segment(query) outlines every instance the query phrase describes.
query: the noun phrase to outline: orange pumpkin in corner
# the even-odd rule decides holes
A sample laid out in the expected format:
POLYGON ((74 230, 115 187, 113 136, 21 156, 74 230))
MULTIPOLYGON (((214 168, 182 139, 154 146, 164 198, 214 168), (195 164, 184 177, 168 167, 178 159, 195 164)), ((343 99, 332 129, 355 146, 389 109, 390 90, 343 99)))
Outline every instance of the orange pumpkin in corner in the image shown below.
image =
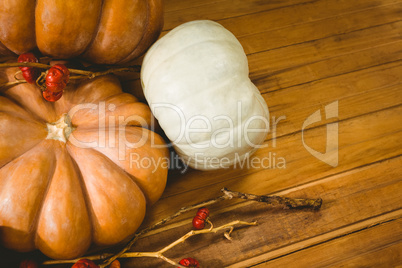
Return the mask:
MULTIPOLYGON (((40 88, 26 83, 1 89, 0 100, 0 239, 4 247, 23 252, 38 249, 48 256, 55 259, 71 259, 82 255, 91 247, 101 247, 114 245, 131 237, 140 225, 144 217, 147 205, 154 203, 161 195, 165 187, 168 168, 168 151, 162 138, 149 129, 152 122, 151 113, 148 107, 129 94, 122 92, 118 79, 112 75, 71 82, 65 89, 61 99, 53 103, 43 100, 40 88)), ((0 84, 14 80, 14 75, 18 68, 0 69, 0 84)))
POLYGON ((89 1, 75 0, 62 1, 48 0, 1 0, 0 5, 0 55, 19 55, 38 48, 43 55, 58 59, 64 59, 79 57, 96 64, 121 64, 132 61, 144 53, 152 43, 156 41, 162 29, 163 23, 163 0, 93 0, 89 1))

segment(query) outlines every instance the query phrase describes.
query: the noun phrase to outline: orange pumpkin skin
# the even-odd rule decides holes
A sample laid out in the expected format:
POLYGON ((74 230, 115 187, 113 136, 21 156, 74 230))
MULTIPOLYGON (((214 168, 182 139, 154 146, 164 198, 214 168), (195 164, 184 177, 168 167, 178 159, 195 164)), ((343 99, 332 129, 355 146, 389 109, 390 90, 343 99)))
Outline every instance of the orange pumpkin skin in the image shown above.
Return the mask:
POLYGON ((163 5, 162 0, 93 0, 89 1, 75 0, 64 1, 46 0, 5 0, 0 2, 0 55, 21 54, 38 48, 42 54, 53 58, 64 59, 79 57, 96 64, 124 64, 142 55, 151 44, 158 38, 163 26, 163 5))
MULTIPOLYGON (((127 239, 134 234, 144 218, 146 206, 158 200, 165 187, 168 168, 168 151, 162 138, 147 128, 152 122, 150 109, 144 104, 139 102, 132 95, 122 92, 118 79, 111 75, 83 81, 68 85, 61 99, 54 103, 46 102, 42 97, 39 88, 29 84, 22 84, 3 89, 0 99, 0 240, 5 247, 23 252, 38 249, 51 258, 60 259, 69 259, 81 256, 91 247, 111 246, 127 239), (57 129, 53 123, 62 118, 69 118, 66 125, 59 121, 58 126, 64 126, 66 131, 58 136, 51 129, 57 129), (66 141, 54 139, 64 137, 66 141), (68 128, 70 120, 72 128, 68 128), (145 160, 140 163, 138 159, 145 160)), ((0 84, 12 80, 17 68, 0 69, 0 84)))

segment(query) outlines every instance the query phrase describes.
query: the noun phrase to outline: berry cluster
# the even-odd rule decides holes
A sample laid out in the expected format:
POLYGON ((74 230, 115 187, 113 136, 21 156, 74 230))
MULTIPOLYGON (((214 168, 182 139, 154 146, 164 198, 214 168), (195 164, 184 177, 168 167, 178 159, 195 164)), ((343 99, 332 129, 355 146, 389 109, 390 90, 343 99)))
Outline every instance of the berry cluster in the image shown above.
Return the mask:
POLYGON ((198 268, 200 267, 199 263, 196 259, 189 257, 190 258, 185 258, 181 260, 180 260, 179 264, 184 266, 187 267, 198 268))
MULTIPOLYGON (((198 230, 204 229, 206 221, 207 222, 208 222, 209 214, 210 213, 208 208, 204 207, 203 207, 199 209, 198 210, 192 221, 193 227, 198 230)), ((192 258, 188 257, 190 258, 185 258, 180 261, 179 264, 183 266, 188 267, 198 268, 200 267, 199 263, 196 259, 192 258)))
POLYGON ((61 64, 56 64, 49 69, 46 76, 46 80, 45 85, 46 85, 46 89, 43 93, 43 97, 47 100, 52 102, 56 101, 62 97, 63 91, 67 84, 68 83, 70 74, 68 69, 67 69, 65 65, 61 64))
MULTIPOLYGON (((45 81, 46 89, 42 93, 43 96, 47 101, 54 102, 58 100, 62 97, 63 91, 69 81, 70 73, 66 66, 62 64, 56 64, 49 69, 46 74, 45 81)), ((20 67, 23 76, 26 81, 31 84, 35 83, 40 75, 39 69, 34 67, 20 67)), ((37 63, 38 60, 33 53, 24 53, 18 57, 18 62, 30 62, 37 63)))

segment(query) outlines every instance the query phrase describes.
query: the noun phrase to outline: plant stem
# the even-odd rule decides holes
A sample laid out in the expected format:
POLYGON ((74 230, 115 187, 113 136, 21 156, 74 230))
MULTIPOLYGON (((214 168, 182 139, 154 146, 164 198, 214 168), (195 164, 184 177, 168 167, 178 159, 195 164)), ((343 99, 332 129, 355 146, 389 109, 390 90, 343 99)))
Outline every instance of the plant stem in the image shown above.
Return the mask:
POLYGON ((42 265, 47 265, 64 264, 73 264, 84 258, 87 259, 94 261, 104 260, 112 256, 114 254, 110 253, 106 253, 102 254, 94 255, 82 257, 74 259, 66 260, 48 260, 43 262, 42 265))
MULTIPOLYGON (((96 77, 113 73, 124 72, 140 72, 142 66, 136 65, 133 66, 113 68, 102 71, 96 71, 98 72, 75 69, 67 68, 71 74, 78 74, 75 76, 70 76, 70 80, 74 80, 86 78, 88 79, 92 79, 96 77)), ((9 62, 7 63, 0 63, 0 68, 17 67, 33 67, 43 69, 48 69, 53 66, 46 64, 42 63, 22 62, 9 62)), ((0 90, 15 85, 27 82, 24 80, 18 80, 15 76, 22 71, 18 71, 13 77, 18 81, 8 82, 0 85, 0 90)), ((37 79, 36 83, 41 90, 46 90, 45 81, 46 72, 42 72, 38 79, 37 79)))
MULTIPOLYGON (((156 252, 127 252, 121 255, 120 258, 144 257, 153 257, 160 258, 164 260, 173 265, 178 266, 178 264, 164 256, 163 253, 183 242, 192 236, 209 233, 216 233, 222 230, 226 229, 233 230, 235 225, 239 225, 252 226, 258 224, 255 222, 248 222, 236 220, 215 228, 211 225, 212 226, 208 229, 196 230, 192 230, 167 246, 160 250, 156 252)), ((230 240, 231 238, 225 232, 225 237, 230 240)))
POLYGON ((317 211, 321 207, 322 203, 322 198, 314 199, 295 199, 284 197, 272 195, 273 196, 267 195, 256 195, 244 193, 239 192, 231 191, 225 188, 221 190, 227 197, 227 199, 237 198, 254 201, 266 203, 273 206, 279 206, 281 205, 287 208, 297 209, 306 208, 311 208, 317 211))
POLYGON ((217 203, 221 201, 236 198, 255 201, 259 202, 263 202, 275 206, 281 205, 290 208, 312 208, 316 210, 320 208, 322 203, 322 199, 294 199, 277 196, 273 196, 265 195, 260 196, 244 193, 237 192, 229 190, 226 188, 221 189, 224 195, 189 206, 183 207, 174 214, 163 219, 151 226, 146 228, 135 234, 133 238, 129 241, 123 249, 107 260, 106 259, 105 264, 109 264, 126 252, 141 236, 153 230, 167 222, 189 211, 210 205, 217 203))
MULTIPOLYGON (((140 72, 141 68, 138 64, 133 66, 117 68, 113 68, 103 71, 96 72, 69 68, 68 69, 71 73, 86 76, 91 79, 97 76, 104 75, 112 73, 121 72, 140 72)), ((12 62, 10 63, 0 63, 0 68, 15 67, 34 67, 42 69, 48 69, 53 66, 46 64, 41 63, 23 62, 12 62)))
POLYGON ((105 262, 105 264, 109 264, 126 252, 140 237, 153 230, 167 222, 172 220, 176 218, 186 212, 206 206, 228 199, 228 197, 224 196, 219 196, 219 197, 205 201, 189 206, 183 207, 177 211, 177 212, 172 215, 165 218, 159 221, 153 225, 143 229, 139 232, 135 234, 133 238, 128 242, 124 248, 109 259, 105 262))
MULTIPOLYGON (((17 67, 33 67, 41 69, 48 69, 52 67, 51 65, 46 64, 42 63, 24 62, 11 62, 7 63, 0 63, 0 68, 17 67)), ((70 73, 78 74, 87 76, 91 76, 93 73, 94 72, 88 71, 75 69, 71 69, 69 68, 70 73)))
POLYGON ((9 82, 2 84, 0 84, 0 90, 5 89, 9 87, 23 83, 25 83, 27 82, 22 80, 18 80, 16 81, 9 82))
MULTIPOLYGON (((220 202, 224 200, 239 199, 266 203, 275 207, 280 206, 291 209, 312 208, 310 209, 318 210, 322 204, 322 199, 294 199, 285 197, 270 195, 257 195, 232 191, 224 188, 220 191, 224 193, 221 196, 188 206, 182 207, 175 213, 136 233, 130 241, 118 252, 114 254, 106 253, 85 257, 92 260, 104 260, 100 267, 105 267, 111 264, 116 258, 141 257, 151 256, 165 259, 160 256, 156 253, 127 253, 126 251, 130 249, 139 238, 147 233, 189 211, 204 207, 220 202)), ((250 225, 254 225, 257 223, 248 223, 240 221, 235 221, 216 228, 211 225, 211 228, 207 229, 191 231, 180 239, 186 240, 190 236, 201 233, 216 232, 225 228, 230 230, 225 235, 226 238, 230 240, 230 234, 233 229, 233 225, 239 224, 250 225)), ((45 265, 61 263, 76 263, 79 259, 75 260, 57 261, 47 261, 43 263, 45 265)), ((170 245, 158 252, 162 253, 169 249, 178 243, 177 240, 170 245)))
POLYGON ((0 68, 17 67, 34 67, 42 69, 47 69, 51 67, 50 65, 41 63, 25 62, 11 62, 7 63, 2 63, 0 64, 0 68))
POLYGON ((111 73, 124 72, 135 72, 139 73, 141 70, 141 66, 137 65, 134 65, 134 66, 118 68, 112 68, 104 71, 96 72, 92 72, 91 76, 90 74, 89 77, 90 79, 95 77, 97 76, 106 75, 111 73))

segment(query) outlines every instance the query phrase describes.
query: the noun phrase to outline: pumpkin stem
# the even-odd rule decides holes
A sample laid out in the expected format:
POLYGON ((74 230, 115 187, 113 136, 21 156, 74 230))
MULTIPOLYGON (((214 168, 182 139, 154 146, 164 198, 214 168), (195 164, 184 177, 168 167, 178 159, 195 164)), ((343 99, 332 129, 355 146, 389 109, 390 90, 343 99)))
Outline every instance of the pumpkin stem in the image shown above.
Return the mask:
POLYGON ((60 119, 55 122, 51 123, 47 123, 47 128, 48 134, 46 138, 47 139, 52 139, 61 141, 65 143, 66 143, 70 135, 74 129, 72 126, 70 116, 69 118, 68 114, 63 114, 60 118, 60 119))

